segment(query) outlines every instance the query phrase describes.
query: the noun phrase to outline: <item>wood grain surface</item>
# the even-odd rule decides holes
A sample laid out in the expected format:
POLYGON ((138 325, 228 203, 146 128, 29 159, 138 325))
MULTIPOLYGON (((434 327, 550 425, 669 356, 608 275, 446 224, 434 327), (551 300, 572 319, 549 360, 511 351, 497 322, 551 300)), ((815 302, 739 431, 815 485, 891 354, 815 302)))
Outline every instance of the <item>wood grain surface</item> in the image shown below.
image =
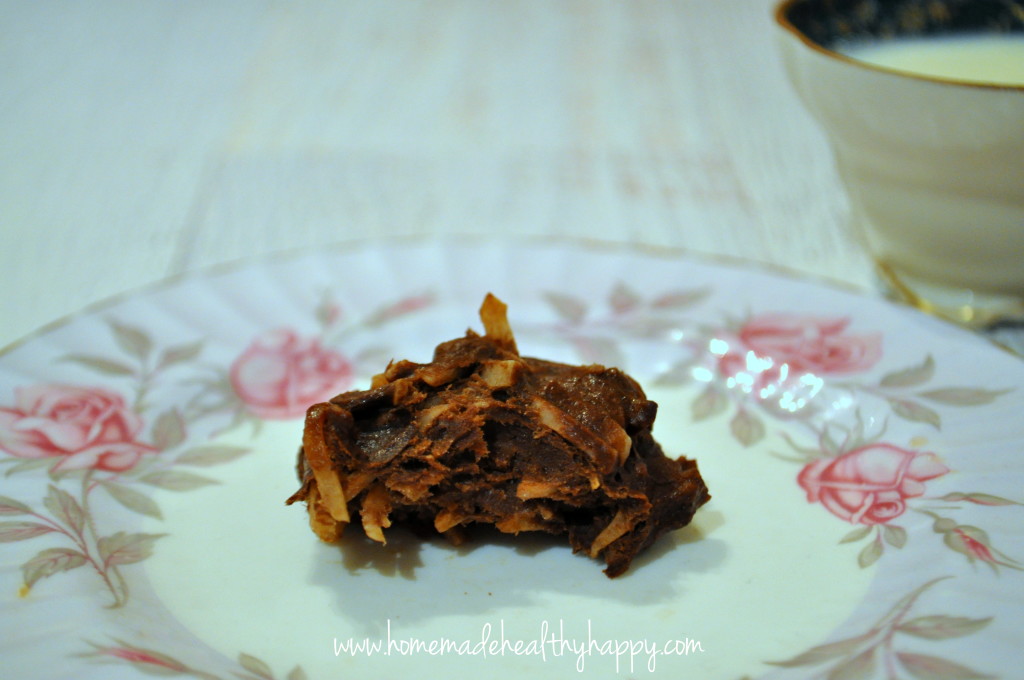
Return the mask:
POLYGON ((0 1, 0 248, 0 346, 99 299, 214 263, 371 236, 449 234, 554 235, 683 248, 762 262, 869 288, 871 266, 847 228, 848 209, 822 134, 802 108, 781 70, 771 0, 679 0, 672 2, 551 2, 547 0, 329 2, 22 2, 0 1))

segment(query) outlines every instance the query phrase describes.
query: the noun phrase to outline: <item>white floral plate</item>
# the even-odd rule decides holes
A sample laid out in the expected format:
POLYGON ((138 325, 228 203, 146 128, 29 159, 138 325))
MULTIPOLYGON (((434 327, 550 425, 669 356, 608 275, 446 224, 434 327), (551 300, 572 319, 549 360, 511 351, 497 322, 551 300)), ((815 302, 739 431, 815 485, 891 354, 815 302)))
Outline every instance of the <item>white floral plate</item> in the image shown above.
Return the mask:
POLYGON ((440 241, 355 247, 286 257, 171 282, 82 312, 0 355, 0 675, 13 678, 255 678, 458 677, 485 672, 492 677, 885 678, 1019 678, 1024 548, 1024 363, 970 335, 912 311, 829 287, 761 271, 654 253, 575 244, 440 241), (617 580, 604 577, 600 564, 549 538, 492 536, 456 548, 391 531, 385 548, 350 535, 342 546, 322 545, 307 528, 303 509, 283 503, 297 485, 293 469, 304 405, 367 382, 391 357, 426 361, 434 344, 477 326, 476 309, 488 290, 507 301, 521 351, 550 359, 622 365, 661 403, 655 433, 669 454, 696 457, 713 496, 690 527, 662 539, 617 580))

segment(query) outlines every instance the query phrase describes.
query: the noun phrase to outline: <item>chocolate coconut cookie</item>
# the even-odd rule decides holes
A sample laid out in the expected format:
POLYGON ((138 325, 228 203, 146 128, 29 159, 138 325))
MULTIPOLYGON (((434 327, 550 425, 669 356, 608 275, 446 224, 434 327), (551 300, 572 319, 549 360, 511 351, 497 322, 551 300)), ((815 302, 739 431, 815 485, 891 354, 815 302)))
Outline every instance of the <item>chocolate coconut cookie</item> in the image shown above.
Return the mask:
POLYGON ((566 536, 573 550, 604 560, 608 577, 625 573, 634 557, 666 532, 685 526, 710 496, 693 460, 667 458, 650 432, 658 409, 633 379, 616 369, 596 365, 573 366, 520 356, 506 317, 506 306, 489 294, 480 311, 486 334, 473 333, 437 346, 432 363, 393 362, 374 379, 369 390, 348 392, 308 409, 298 464, 301 487, 287 502, 306 501, 312 529, 323 541, 336 542, 347 524, 358 520, 367 536, 384 544, 386 528, 399 524, 436 531, 458 544, 473 524, 489 524, 504 532, 540 531, 566 536))

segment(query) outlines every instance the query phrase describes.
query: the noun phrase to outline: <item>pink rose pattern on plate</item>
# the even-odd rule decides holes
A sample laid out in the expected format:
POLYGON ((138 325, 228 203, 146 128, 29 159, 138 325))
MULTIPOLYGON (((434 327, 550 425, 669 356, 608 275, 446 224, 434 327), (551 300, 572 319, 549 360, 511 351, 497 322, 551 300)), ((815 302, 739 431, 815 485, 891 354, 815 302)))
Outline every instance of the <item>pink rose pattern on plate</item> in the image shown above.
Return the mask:
POLYGON ((0 515, 19 516, 19 520, 0 523, 0 542, 16 542, 48 535, 61 543, 41 550, 21 565, 24 598, 41 579, 84 567, 94 571, 110 595, 109 608, 125 606, 131 593, 121 567, 148 559, 161 535, 123 531, 105 531, 92 511, 99 491, 128 511, 160 519, 160 509, 148 490, 153 487, 182 492, 212 484, 212 480, 180 468, 218 464, 245 454, 246 450, 189 446, 188 422, 176 407, 154 414, 146 399, 153 383, 194 358, 200 347, 192 344, 159 349, 144 331, 114 321, 108 324, 121 356, 113 359, 94 355, 68 355, 61 360, 79 364, 127 386, 125 391, 91 385, 42 384, 15 388, 13 406, 0 407, 0 450, 11 455, 0 459, 8 476, 46 470, 47 482, 45 493, 36 505, 0 496, 0 515))
POLYGON ((288 419, 302 416, 309 405, 329 398, 347 389, 351 385, 353 371, 351 363, 340 352, 322 347, 318 338, 303 338, 291 329, 279 329, 267 333, 256 339, 231 365, 229 373, 232 386, 235 392, 253 414, 262 419, 288 419))
MULTIPOLYGON (((883 336, 877 331, 853 331, 851 318, 768 312, 714 324, 692 321, 682 315, 707 296, 704 289, 666 291, 649 300, 620 282, 608 293, 603 314, 581 298, 550 292, 545 299, 558 318, 553 330, 572 343, 584 360, 622 366, 624 353, 607 338, 609 328, 619 337, 676 343, 681 357, 654 381, 662 385, 703 385, 691 405, 691 416, 696 422, 729 414, 729 432, 744 447, 754 446, 766 436, 769 423, 775 422, 794 451, 793 461, 802 465, 795 478, 811 503, 819 504, 840 519, 858 526, 843 539, 844 544, 874 536, 858 554, 858 563, 866 568, 882 556, 886 547, 903 548, 908 533, 895 522, 916 502, 915 511, 932 514, 928 501, 942 501, 944 508, 974 504, 977 494, 954 493, 937 500, 927 498, 928 483, 950 471, 937 453, 920 451, 883 440, 884 432, 868 433, 864 422, 845 423, 825 409, 836 395, 876 401, 903 420, 938 428, 942 418, 931 404, 960 408, 991 403, 1004 392, 972 388, 926 388, 935 375, 935 362, 929 355, 918 365, 888 373, 875 384, 855 378, 877 367, 883 356, 883 336), (800 444, 794 436, 810 431, 816 440, 812 445, 800 444)), ((973 562, 1018 568, 1017 562, 996 551, 984 531, 948 520, 939 523, 934 531, 942 535, 944 544, 973 562)), ((989 496, 992 505, 1016 504, 1009 500, 989 496)))
POLYGON ((142 418, 129 409, 120 395, 101 388, 87 388, 64 385, 37 385, 16 389, 14 408, 0 408, 0 449, 23 459, 55 459, 52 471, 87 469, 123 472, 133 467, 143 454, 155 452, 155 448, 136 439, 143 427, 142 418))
MULTIPOLYGON (((624 366, 623 338, 656 343, 677 349, 678 359, 655 379, 660 385, 698 384, 690 412, 695 421, 727 416, 729 432, 742 446, 754 446, 766 436, 769 424, 777 425, 800 467, 794 479, 809 501, 854 527, 840 543, 869 539, 857 557, 864 568, 881 558, 886 547, 903 548, 909 533, 895 522, 913 512, 927 517, 943 545, 972 564, 1020 569, 1018 562, 996 549, 987 532, 943 514, 958 508, 1021 505, 980 491, 928 494, 950 471, 939 454, 884 440, 884 432, 868 433, 864 422, 836 423, 819 406, 818 394, 832 389, 885 404, 895 418, 936 429, 942 424, 939 408, 991 404, 1002 392, 966 387, 928 388, 936 369, 932 357, 873 381, 858 379, 883 361, 883 336, 875 331, 854 330, 851 318, 767 312, 712 325, 685 317, 711 293, 708 288, 669 290, 647 299, 620 282, 608 293, 606 314, 597 313, 583 300, 560 292, 544 296, 558 320, 548 329, 571 345, 583 360, 624 366)), ((377 366, 384 353, 371 342, 358 352, 346 354, 354 336, 430 306, 432 295, 413 295, 375 309, 361 319, 348 319, 342 306, 326 294, 314 313, 320 331, 306 334, 290 327, 267 331, 243 342, 230 366, 190 381, 198 388, 192 398, 161 412, 148 404, 151 390, 171 373, 198 368, 204 341, 160 348, 144 330, 109 321, 118 356, 72 354, 61 358, 99 373, 103 385, 40 384, 15 387, 10 404, 0 404, 0 457, 8 475, 46 471, 48 489, 37 505, 0 496, 0 513, 20 519, 0 523, 0 542, 18 542, 45 535, 61 537, 67 544, 42 550, 22 565, 25 596, 41 579, 85 566, 96 572, 112 597, 108 606, 119 607, 129 601, 128 581, 119 569, 148 558, 161 535, 101 531, 90 505, 98 489, 127 510, 160 519, 160 510, 146 487, 185 492, 214 482, 190 469, 228 463, 248 451, 196 442, 197 422, 230 420, 226 427, 301 416, 306 406, 350 387, 356 366, 377 366)), ((951 617, 906 618, 916 599, 938 581, 931 581, 901 600, 871 633, 817 648, 777 665, 790 668, 832 662, 831 673, 845 672, 878 655, 916 676, 929 671, 974 672, 951 661, 893 650, 892 639, 899 632, 935 640, 974 633, 989 621, 951 617)), ((166 654, 117 640, 80 655, 131 664, 142 671, 217 678, 166 654)), ((252 655, 240 654, 237 661, 242 674, 273 678, 268 665, 252 655)), ((287 677, 305 677, 298 666, 287 677)))
POLYGON ((787 366, 790 373, 797 374, 809 372, 824 375, 859 373, 872 368, 882 356, 882 339, 879 333, 859 335, 846 332, 851 319, 772 313, 751 317, 738 331, 739 346, 727 356, 751 353, 760 360, 767 360, 777 367, 787 366))
MULTIPOLYGON (((0 514, 19 518, 0 523, 0 542, 18 542, 44 536, 61 537, 63 545, 43 549, 22 564, 23 597, 42 579, 80 568, 92 568, 110 594, 112 608, 124 607, 131 595, 121 567, 148 559, 161 535, 103 530, 92 509, 98 491, 130 512, 161 519, 161 510, 151 494, 153 488, 185 493, 217 482, 192 470, 227 463, 249 452, 243 448, 202 444, 202 436, 191 433, 200 422, 229 419, 228 428, 248 423, 257 428, 263 419, 301 418, 308 406, 350 387, 354 363, 330 344, 423 309, 433 302, 429 294, 403 298, 372 311, 366 318, 347 321, 341 307, 327 295, 315 312, 320 332, 305 337, 294 329, 280 329, 261 334, 241 349, 227 370, 220 369, 212 379, 181 375, 196 368, 204 347, 202 340, 161 348, 145 330, 115 321, 108 322, 117 355, 75 354, 60 357, 121 385, 121 391, 98 385, 41 384, 15 387, 12 405, 0 405, 0 449, 7 476, 45 470, 49 484, 37 505, 0 495, 0 514), (148 400, 156 384, 173 380, 195 386, 194 395, 183 404, 155 413, 148 400)), ((123 651, 123 647, 108 647, 108 655, 152 667, 157 662, 123 651)), ((368 344, 359 357, 371 357, 382 348, 368 344)))
MULTIPOLYGON (((796 476, 810 503, 818 504, 844 521, 858 526, 842 540, 844 544, 872 537, 857 556, 859 565, 866 567, 884 555, 885 547, 902 548, 907 539, 906 529, 895 523, 915 501, 914 511, 936 514, 935 533, 943 536, 943 544, 973 562, 1018 568, 1018 562, 995 550, 984 530, 941 517, 927 504, 940 501, 944 508, 977 504, 978 494, 953 493, 939 499, 927 498, 928 483, 950 471, 938 454, 907 448, 883 439, 884 433, 867 434, 864 422, 847 422, 825 409, 837 395, 877 401, 898 419, 939 429, 942 417, 932 405, 967 408, 993 402, 1003 391, 963 387, 928 388, 937 368, 930 354, 918 365, 889 373, 876 383, 855 379, 877 367, 883 358, 883 335, 876 331, 854 331, 849 317, 766 311, 714 325, 692 321, 682 315, 708 296, 705 289, 667 291, 648 300, 621 282, 609 291, 603 313, 581 298, 550 292, 545 298, 558 319, 551 331, 568 341, 586 361, 623 367, 626 355, 611 339, 657 340, 678 345, 680 358, 653 381, 661 385, 702 385, 691 404, 691 418, 698 422, 729 414, 729 433, 746 448, 765 438, 769 423, 776 422, 802 468, 796 476), (817 441, 809 445, 794 438, 795 433, 811 432, 817 441)), ((991 506, 1017 503, 989 496, 991 506)))
MULTIPOLYGON (((838 393, 879 402, 903 421, 938 429, 942 418, 935 406, 968 407, 993 403, 1004 391, 965 387, 928 388, 937 368, 931 355, 914 366, 886 373, 877 383, 854 379, 876 367, 883 358, 883 336, 878 332, 853 332, 851 319, 771 312, 711 325, 673 316, 700 302, 707 294, 701 289, 668 291, 649 301, 620 282, 608 296, 606 314, 594 313, 584 300, 553 292, 547 299, 560 321, 554 327, 589 360, 619 359, 624 355, 603 336, 607 328, 621 336, 645 341, 653 336, 679 344, 681 356, 655 379, 661 385, 704 384, 690 407, 695 422, 729 414, 729 433, 745 448, 759 443, 767 434, 766 420, 782 427, 781 434, 795 452, 791 459, 802 466, 795 478, 810 503, 819 504, 839 519, 857 526, 840 540, 840 544, 869 539, 856 558, 863 569, 880 560, 887 546, 899 549, 907 545, 909 533, 895 522, 910 509, 932 518, 932 528, 946 547, 966 558, 969 563, 1020 570, 1021 564, 995 548, 986 532, 938 513, 972 505, 993 507, 1022 504, 982 492, 952 492, 928 498, 928 483, 938 482, 951 471, 938 454, 884 441, 884 431, 869 434, 857 411, 855 422, 844 423, 818 405, 838 393), (796 435, 810 432, 816 441, 807 445, 796 435)), ((881 663, 886 678, 898 678, 897 666, 916 678, 992 678, 948 659, 894 649, 897 634, 936 641, 974 634, 992 620, 937 615, 906 619, 919 596, 944 578, 930 581, 903 598, 872 629, 854 637, 824 644, 774 666, 797 669, 829 663, 819 677, 872 677, 881 663)))
POLYGON ((926 488, 924 482, 945 475, 949 470, 935 454, 902 449, 890 444, 868 444, 831 459, 819 459, 807 464, 798 475, 797 481, 806 492, 809 503, 820 503, 836 516, 850 523, 869 525, 885 524, 902 515, 906 509, 906 500, 924 495, 926 488))

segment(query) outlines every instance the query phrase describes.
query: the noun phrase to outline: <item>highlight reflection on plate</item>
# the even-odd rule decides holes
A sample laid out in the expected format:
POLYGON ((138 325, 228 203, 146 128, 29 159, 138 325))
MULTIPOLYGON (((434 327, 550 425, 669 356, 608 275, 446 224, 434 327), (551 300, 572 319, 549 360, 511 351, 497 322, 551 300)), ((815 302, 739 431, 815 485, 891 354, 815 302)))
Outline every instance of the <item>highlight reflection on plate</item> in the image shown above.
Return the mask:
POLYGON ((17 345, 0 357, 0 536, 3 540, 0 602, 9 631, 0 646, 11 677, 142 677, 153 673, 209 678, 256 677, 438 676, 486 671, 498 677, 564 677, 582 667, 586 677, 795 677, 859 671, 858 677, 941 677, 1012 674, 1022 635, 1015 624, 1024 596, 1020 561, 1024 427, 1019 421, 1024 364, 972 336, 908 310, 812 283, 682 257, 569 244, 438 241, 299 255, 178 281, 121 298, 17 345), (696 457, 713 496, 691 526, 660 541, 620 579, 607 579, 596 562, 547 537, 484 535, 458 548, 393 532, 385 548, 350 535, 342 546, 322 545, 308 529, 302 509, 282 504, 297 486, 292 470, 305 403, 364 383, 392 357, 426 361, 434 345, 476 326, 476 308, 488 290, 504 298, 523 353, 557 360, 619 365, 634 375, 660 405, 655 434, 669 454, 696 457))

